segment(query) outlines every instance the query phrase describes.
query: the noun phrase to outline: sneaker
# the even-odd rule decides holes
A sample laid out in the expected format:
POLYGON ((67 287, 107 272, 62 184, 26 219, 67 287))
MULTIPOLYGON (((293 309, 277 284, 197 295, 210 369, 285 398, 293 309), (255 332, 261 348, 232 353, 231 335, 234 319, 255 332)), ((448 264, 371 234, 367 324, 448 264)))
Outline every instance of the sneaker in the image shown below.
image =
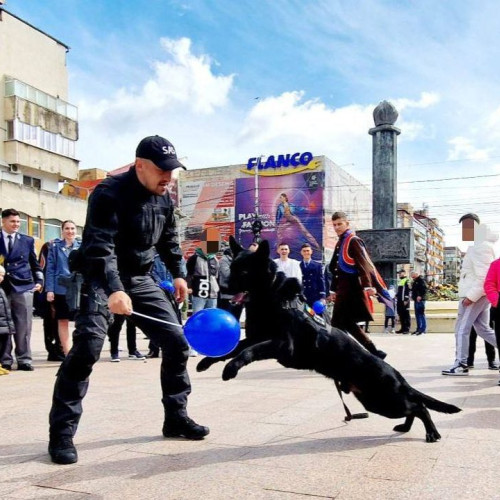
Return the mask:
POLYGON ((73 443, 73 440, 71 436, 60 436, 56 437, 51 437, 49 442, 48 451, 51 457, 52 462, 59 464, 72 464, 77 462, 78 458, 77 451, 73 443))
POLYGON ((390 333, 393 334, 397 333, 396 332, 394 328, 392 329, 391 329, 390 333))
POLYGON ((467 366, 463 364, 460 363, 447 370, 442 370, 442 375, 459 376, 466 376, 469 374, 469 370, 467 366))
POLYGON ((491 370, 498 370, 499 368, 499 366, 494 362, 492 362, 488 364, 488 369, 491 370))
POLYGON ((418 330, 417 330, 413 332, 412 331, 411 335, 419 335, 422 333, 418 330))
POLYGON ((386 334, 390 332, 389 326, 388 328, 387 326, 384 330, 384 334, 385 332, 386 334))
POLYGON ((118 353, 112 353, 110 359, 111 362, 120 362, 120 358, 118 353))
POLYGON ((129 354, 128 358, 130 359, 139 360, 144 360, 145 358, 145 356, 141 354, 137 349, 135 352, 129 354))
POLYGON ((200 440, 209 434, 209 428, 196 423, 190 418, 186 416, 184 417, 166 418, 163 425, 162 432, 164 437, 181 437, 192 440, 200 440))
POLYGON ((474 369, 474 364, 468 364, 468 369, 474 369))

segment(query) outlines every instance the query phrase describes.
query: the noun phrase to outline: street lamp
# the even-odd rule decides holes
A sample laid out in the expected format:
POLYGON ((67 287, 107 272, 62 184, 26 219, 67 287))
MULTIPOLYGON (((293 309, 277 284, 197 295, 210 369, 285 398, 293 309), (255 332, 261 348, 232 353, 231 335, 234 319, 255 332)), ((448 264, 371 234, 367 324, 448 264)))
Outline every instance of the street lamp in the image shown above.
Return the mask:
POLYGON ((265 159, 265 155, 261 155, 257 157, 257 161, 255 169, 255 190, 254 209, 255 219, 252 225, 252 230, 254 237, 254 241, 260 242, 260 235, 263 225, 259 217, 259 168, 261 164, 263 159, 265 159))

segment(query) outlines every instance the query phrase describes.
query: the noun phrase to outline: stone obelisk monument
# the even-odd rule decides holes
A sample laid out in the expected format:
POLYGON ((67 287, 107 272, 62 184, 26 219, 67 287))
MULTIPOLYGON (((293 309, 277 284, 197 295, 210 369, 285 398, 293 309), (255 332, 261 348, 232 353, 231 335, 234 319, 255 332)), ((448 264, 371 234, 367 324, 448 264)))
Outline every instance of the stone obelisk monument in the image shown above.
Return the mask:
MULTIPOLYGON (((370 129, 369 133, 373 138, 372 153, 373 157, 372 172, 372 212, 373 230, 379 230, 392 229, 397 227, 397 136, 402 132, 394 124, 399 116, 395 107, 389 102, 384 100, 373 111, 375 127, 370 129)), ((378 262, 377 268, 388 285, 396 282, 396 262, 378 262)))

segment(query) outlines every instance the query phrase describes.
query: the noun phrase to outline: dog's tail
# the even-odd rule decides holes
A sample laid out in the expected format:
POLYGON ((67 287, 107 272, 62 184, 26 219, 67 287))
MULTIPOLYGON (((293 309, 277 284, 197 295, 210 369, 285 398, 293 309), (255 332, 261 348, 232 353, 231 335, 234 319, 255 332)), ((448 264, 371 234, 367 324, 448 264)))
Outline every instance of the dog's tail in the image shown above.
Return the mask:
POLYGON ((426 407, 435 411, 443 413, 452 414, 462 411, 461 409, 454 405, 443 402, 425 394, 419 391, 414 390, 417 394, 420 401, 425 404, 426 407))

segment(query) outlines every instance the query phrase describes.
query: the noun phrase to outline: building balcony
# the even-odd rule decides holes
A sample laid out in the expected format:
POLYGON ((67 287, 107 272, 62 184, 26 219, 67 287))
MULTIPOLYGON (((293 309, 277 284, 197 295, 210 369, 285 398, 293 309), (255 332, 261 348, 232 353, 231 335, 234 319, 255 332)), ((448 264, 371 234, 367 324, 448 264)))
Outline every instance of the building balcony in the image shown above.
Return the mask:
POLYGON ((4 118, 6 122, 11 123, 15 121, 58 135, 72 141, 78 140, 78 123, 75 119, 68 117, 63 114, 30 101, 17 96, 10 96, 4 98, 4 118))
POLYGON ((4 142, 4 153, 5 161, 9 164, 36 170, 57 175, 60 180, 73 180, 78 179, 78 169, 79 161, 75 159, 59 154, 16 140, 9 140, 4 142))

